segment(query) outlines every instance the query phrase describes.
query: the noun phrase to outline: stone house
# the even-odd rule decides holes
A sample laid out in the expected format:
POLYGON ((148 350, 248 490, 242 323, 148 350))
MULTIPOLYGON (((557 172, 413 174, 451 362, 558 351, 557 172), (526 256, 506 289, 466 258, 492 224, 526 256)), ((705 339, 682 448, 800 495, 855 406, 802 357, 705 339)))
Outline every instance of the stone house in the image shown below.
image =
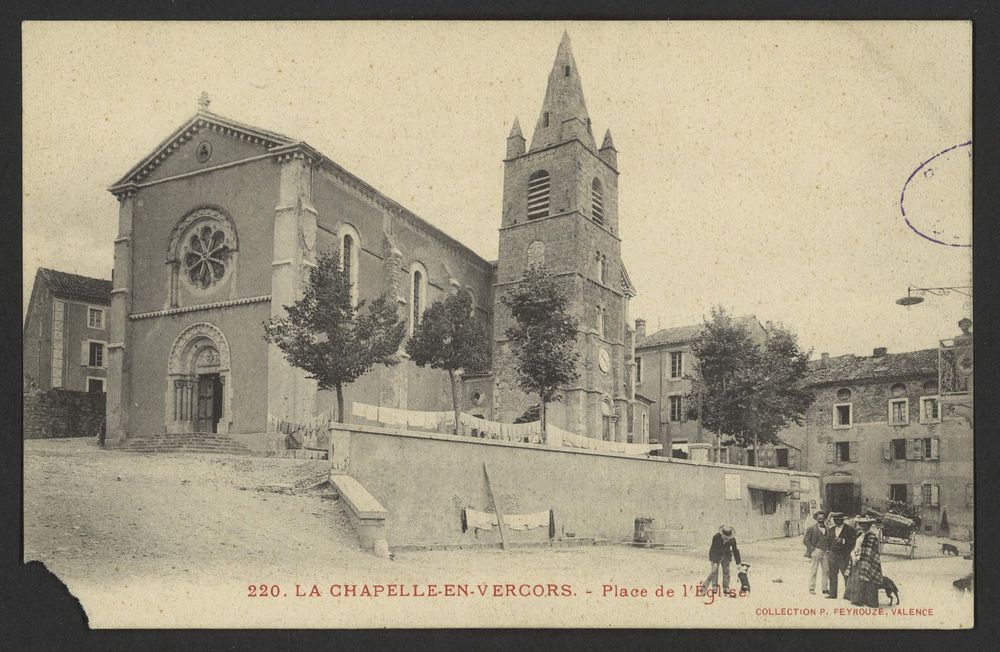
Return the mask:
MULTIPOLYGON (((473 294, 474 316, 493 337, 493 371, 464 381, 461 409, 510 423, 538 401, 516 389, 505 332, 510 319, 500 298, 530 264, 544 262, 569 295, 572 312, 579 322, 580 379, 549 412, 550 423, 584 435, 627 441, 646 406, 635 399, 632 385, 633 335, 628 325, 628 299, 636 294, 621 261, 617 187, 617 155, 609 131, 599 149, 595 144, 568 35, 559 46, 530 148, 516 120, 507 140, 498 261, 489 261, 301 140, 210 113, 205 96, 198 111, 109 188, 119 201, 108 351, 108 441, 165 432, 223 432, 254 448, 278 448, 284 439, 267 432, 268 417, 300 422, 336 406, 334 393, 318 391, 302 371, 289 366, 278 348, 263 341, 261 323, 280 314, 300 296, 317 255, 338 250, 360 301, 388 292, 411 332, 428 304, 462 288, 473 294)), ((401 365, 376 368, 345 389, 345 421, 351 419, 353 401, 420 411, 448 410, 452 403, 446 373, 413 365, 400 351, 401 365)))
POLYGON ((939 383, 940 349, 936 348, 893 354, 877 347, 870 356, 845 355, 832 358, 825 354, 815 361, 805 383, 815 393, 815 400, 807 412, 803 426, 790 428, 783 436, 801 443, 808 471, 821 474, 821 494, 825 508, 855 515, 867 507, 883 509, 889 501, 910 504, 920 512, 924 531, 939 532, 944 518, 952 534, 960 535, 973 525, 973 431, 969 420, 950 408, 939 383))
POLYGON ((107 348, 109 341, 109 314, 111 302, 111 281, 74 274, 46 268, 39 268, 36 273, 23 329, 23 371, 25 383, 34 390, 43 391, 58 389, 89 392, 104 392, 107 372, 107 348))
MULTIPOLYGON (((645 319, 637 319, 635 323, 636 340, 635 349, 635 372, 636 392, 654 402, 649 407, 649 437, 663 445, 663 455, 691 456, 691 444, 716 446, 716 434, 702 428, 698 420, 688 418, 688 397, 693 385, 688 377, 695 373, 697 361, 691 350, 691 344, 701 331, 702 324, 666 328, 647 335, 645 319)), ((760 466, 801 469, 799 452, 795 446, 781 445, 762 449, 760 466)), ((746 326, 752 337, 759 345, 765 343, 770 323, 762 324, 753 314, 737 319, 746 326)), ((719 461, 742 464, 753 464, 753 451, 745 451, 738 447, 723 447, 719 461)))

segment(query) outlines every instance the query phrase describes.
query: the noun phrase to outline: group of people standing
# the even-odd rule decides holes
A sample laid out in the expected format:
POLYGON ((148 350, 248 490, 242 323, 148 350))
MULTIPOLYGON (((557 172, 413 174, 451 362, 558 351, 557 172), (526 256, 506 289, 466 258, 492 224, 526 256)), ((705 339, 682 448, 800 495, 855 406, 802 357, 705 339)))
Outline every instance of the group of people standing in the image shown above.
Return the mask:
POLYGON ((837 599, 840 577, 844 578, 845 587, 843 597, 856 606, 878 607, 878 592, 882 582, 879 538, 871 526, 876 522, 873 518, 865 516, 856 518, 853 526, 846 523, 843 512, 833 512, 828 515, 834 524, 827 523, 827 513, 821 510, 814 513, 815 524, 808 528, 803 538, 807 557, 811 559, 808 589, 811 594, 815 593, 817 570, 821 573, 821 589, 828 599, 837 599))

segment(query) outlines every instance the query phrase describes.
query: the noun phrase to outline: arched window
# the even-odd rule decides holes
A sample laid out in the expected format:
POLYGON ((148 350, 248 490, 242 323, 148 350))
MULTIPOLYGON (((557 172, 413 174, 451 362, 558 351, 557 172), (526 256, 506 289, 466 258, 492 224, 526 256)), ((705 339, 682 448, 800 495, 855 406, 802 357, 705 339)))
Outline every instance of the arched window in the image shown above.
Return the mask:
POLYGON ((170 307, 179 307, 182 292, 199 294, 216 292, 233 277, 232 272, 236 265, 238 242, 235 225, 231 217, 220 208, 209 206, 202 206, 191 211, 181 219, 174 228, 168 245, 167 260, 170 271, 170 307))
POLYGON ((528 267, 545 264, 545 244, 541 241, 535 240, 527 247, 527 263, 528 267))
POLYGON ((604 202, 602 185, 599 179, 595 178, 592 183, 592 219, 596 222, 602 224, 604 223, 604 202))
POLYGON ((905 383, 895 383, 891 388, 891 392, 893 397, 902 397, 906 396, 907 391, 905 383))
POLYGON ((847 388, 840 388, 837 392, 837 398, 842 401, 850 400, 851 396, 851 390, 847 388))
POLYGON ((599 253, 597 254, 598 270, 598 278, 601 283, 607 284, 608 268, 608 262, 606 257, 599 253))
POLYGON ((602 338, 606 336, 606 331, 605 324, 606 318, 605 311, 603 307, 598 306, 597 311, 597 332, 602 338))
POLYGON ((529 179, 528 188, 528 201, 527 216, 529 220, 549 216, 550 184, 550 177, 547 171, 541 170, 532 174, 529 179))
POLYGON ((409 334, 412 335, 415 328, 419 323, 426 305, 426 298, 427 276, 426 268, 420 262, 416 262, 411 266, 410 305, 409 334))
POLYGON ((469 294, 471 302, 470 316, 474 318, 476 313, 477 299, 475 292, 470 288, 465 288, 465 292, 469 294))
POLYGON ((341 224, 338 229, 338 233, 341 265, 351 285, 351 296, 353 305, 357 305, 359 296, 359 254, 361 247, 360 235, 354 227, 348 224, 341 224))

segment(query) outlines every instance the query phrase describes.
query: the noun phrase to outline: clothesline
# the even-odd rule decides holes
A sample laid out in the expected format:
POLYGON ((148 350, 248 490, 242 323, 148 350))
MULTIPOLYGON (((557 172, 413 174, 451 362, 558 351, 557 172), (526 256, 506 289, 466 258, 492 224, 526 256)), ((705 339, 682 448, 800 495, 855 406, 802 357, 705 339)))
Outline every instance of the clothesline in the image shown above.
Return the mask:
MULTIPOLYGON (((450 433, 454 428, 454 415, 453 411, 426 412, 384 407, 354 402, 352 409, 353 415, 375 422, 392 426, 429 429, 450 433)), ((469 436, 496 440, 532 443, 541 443, 540 421, 518 424, 492 421, 462 412, 459 417, 459 422, 469 436)), ((663 449, 661 444, 615 442, 590 438, 563 430, 550 424, 547 428, 547 444, 557 447, 562 446, 631 455, 645 455, 652 451, 663 449)))

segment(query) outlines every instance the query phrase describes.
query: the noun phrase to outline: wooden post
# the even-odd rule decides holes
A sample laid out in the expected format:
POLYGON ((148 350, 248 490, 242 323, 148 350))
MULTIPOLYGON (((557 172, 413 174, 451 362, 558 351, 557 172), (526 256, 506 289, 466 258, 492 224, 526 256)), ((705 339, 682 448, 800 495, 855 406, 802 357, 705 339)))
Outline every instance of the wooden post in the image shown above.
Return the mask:
POLYGON ((500 507, 492 489, 486 464, 484 461, 483 466, 489 498, 493 504, 497 518, 501 541, 501 548, 506 551, 506 529, 502 513, 500 507))

